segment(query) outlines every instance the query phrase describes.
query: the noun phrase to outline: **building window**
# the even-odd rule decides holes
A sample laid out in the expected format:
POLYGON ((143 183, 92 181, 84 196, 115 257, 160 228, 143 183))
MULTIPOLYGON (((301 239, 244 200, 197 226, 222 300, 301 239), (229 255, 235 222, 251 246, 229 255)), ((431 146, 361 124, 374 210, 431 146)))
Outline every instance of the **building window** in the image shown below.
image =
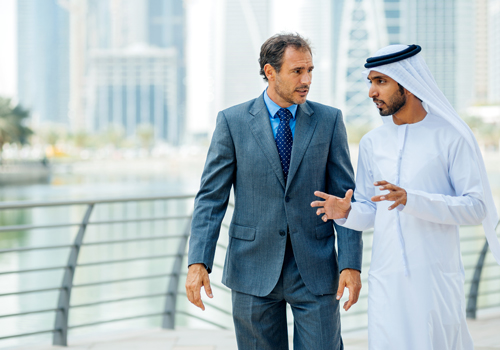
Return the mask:
POLYGON ((387 30, 388 34, 399 34, 400 32, 400 27, 398 26, 391 26, 387 27, 387 30))
POLYGON ((400 16, 400 11, 398 10, 388 10, 386 11, 385 12, 386 18, 399 18, 400 16))

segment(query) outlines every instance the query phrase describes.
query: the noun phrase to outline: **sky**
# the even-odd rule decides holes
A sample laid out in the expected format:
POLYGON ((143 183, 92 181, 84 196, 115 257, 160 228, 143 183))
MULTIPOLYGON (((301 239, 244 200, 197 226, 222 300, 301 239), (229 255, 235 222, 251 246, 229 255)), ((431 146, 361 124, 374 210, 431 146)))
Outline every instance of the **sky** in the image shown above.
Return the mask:
POLYGON ((17 51, 16 46, 16 18, 15 14, 16 0, 0 0, 0 33, 4 33, 0 37, 0 96, 15 97, 17 89, 16 83, 17 67, 17 59, 16 55, 17 51))

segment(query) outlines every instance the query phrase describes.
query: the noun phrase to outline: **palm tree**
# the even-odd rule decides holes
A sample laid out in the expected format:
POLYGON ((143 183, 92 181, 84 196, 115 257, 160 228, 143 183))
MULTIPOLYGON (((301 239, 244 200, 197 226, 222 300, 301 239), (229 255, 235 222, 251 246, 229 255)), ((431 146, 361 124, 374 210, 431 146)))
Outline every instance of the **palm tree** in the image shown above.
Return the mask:
POLYGON ((1 154, 4 143, 15 143, 24 144, 28 143, 29 136, 33 134, 32 130, 24 125, 25 119, 29 117, 29 111, 18 105, 13 107, 10 99, 8 98, 0 97, 0 162, 1 160, 1 154))

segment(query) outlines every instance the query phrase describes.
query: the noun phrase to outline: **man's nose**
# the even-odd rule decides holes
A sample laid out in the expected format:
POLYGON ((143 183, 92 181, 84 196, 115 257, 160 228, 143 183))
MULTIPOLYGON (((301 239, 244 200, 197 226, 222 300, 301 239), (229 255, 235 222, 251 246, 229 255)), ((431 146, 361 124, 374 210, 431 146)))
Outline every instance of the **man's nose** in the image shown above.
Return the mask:
POLYGON ((303 73, 301 79, 301 84, 307 85, 311 84, 312 78, 312 73, 303 73))
POLYGON ((376 97, 378 96, 378 92, 374 86, 373 87, 373 83, 370 87, 369 92, 369 97, 372 98, 376 97))

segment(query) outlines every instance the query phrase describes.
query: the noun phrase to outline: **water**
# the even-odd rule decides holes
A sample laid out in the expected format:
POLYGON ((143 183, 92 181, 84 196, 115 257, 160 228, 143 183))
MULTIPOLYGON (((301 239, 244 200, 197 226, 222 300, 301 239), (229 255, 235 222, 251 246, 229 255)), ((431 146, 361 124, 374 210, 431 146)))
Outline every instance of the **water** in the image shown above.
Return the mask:
MULTIPOLYGON (((165 159, 132 161, 122 160, 89 162, 59 167, 49 183, 0 187, 0 201, 30 200, 35 201, 189 194, 195 194, 198 188, 205 154, 199 153, 165 159)), ((117 264, 79 267, 73 283, 80 284, 150 275, 161 275, 169 272, 173 261, 170 257, 117 264)), ((69 324, 74 326, 110 319, 162 312, 164 305, 164 297, 154 297, 71 309, 69 324)), ((168 278, 160 276, 144 280, 74 288, 71 305, 143 295, 164 293, 167 287, 168 278)), ((140 242, 89 246, 82 248, 78 263, 119 259, 127 257, 149 256, 173 253, 177 248, 176 240, 156 240, 140 242)), ((188 220, 165 222, 103 225, 89 226, 84 242, 92 242, 178 233, 183 233, 188 220)), ((90 220, 151 217, 165 215, 183 215, 192 210, 192 200, 177 202, 153 202, 97 205, 90 220)), ((63 207, 0 211, 0 225, 80 222, 86 210, 85 206, 63 207)), ((0 233, 0 250, 29 246, 67 245, 72 243, 79 228, 48 229, 0 233)), ((0 254, 0 271, 5 271, 66 265, 69 248, 56 249, 0 254)), ((60 286, 63 269, 44 272, 0 275, 0 293, 60 286)), ((58 290, 40 293, 0 297, 0 315, 44 309, 51 309, 57 306, 58 290)), ((52 329, 56 313, 47 312, 19 317, 0 318, 0 336, 52 329)), ((359 302, 348 312, 341 311, 343 329, 347 331, 367 326, 366 314, 350 315, 366 309, 367 277, 370 258, 371 235, 365 234, 364 266, 362 275, 364 287, 359 302)), ((162 317, 156 316, 70 330, 70 342, 73 337, 117 330, 159 327, 162 317)), ((464 266, 473 266, 484 241, 481 227, 465 227, 460 230, 462 238, 479 237, 475 240, 464 242, 462 246, 464 266)), ((177 306, 182 310, 228 327, 233 324, 230 316, 209 306, 203 314, 180 294, 177 306)), ((219 288, 222 270, 216 268, 210 278, 214 286, 214 299, 207 302, 230 312, 230 295, 226 289, 219 288)), ((497 205, 500 206, 500 154, 491 154, 486 157, 490 179, 497 205)), ((490 279, 481 284, 481 291, 500 291, 500 269, 493 265, 484 269, 483 276, 490 279)), ((52 334, 0 340, 0 348, 29 343, 50 343, 52 334)), ((179 315, 176 323, 182 327, 205 328, 211 325, 197 319, 179 315)), ((498 292, 478 298, 480 307, 500 303, 498 292)), ((215 263, 222 265, 224 260, 224 249, 217 248, 215 263)), ((227 235, 223 232, 220 238, 221 245, 227 245, 227 235)), ((472 278, 472 267, 466 270, 466 281, 472 278)), ((492 264, 493 258, 488 253, 487 264, 492 264)), ((353 163, 356 164, 356 150, 353 150, 353 163)), ((180 292, 185 278, 181 277, 180 292)), ((465 284, 466 295, 470 284, 465 284)), ((229 223, 228 214, 224 222, 229 223)))

